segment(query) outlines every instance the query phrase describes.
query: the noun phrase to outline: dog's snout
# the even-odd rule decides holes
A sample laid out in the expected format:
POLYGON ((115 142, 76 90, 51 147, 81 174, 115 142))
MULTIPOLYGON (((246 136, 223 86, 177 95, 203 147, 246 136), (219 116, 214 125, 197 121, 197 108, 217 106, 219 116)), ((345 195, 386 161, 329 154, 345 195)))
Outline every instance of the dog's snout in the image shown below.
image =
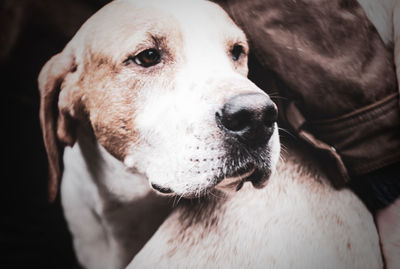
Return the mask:
POLYGON ((225 103, 222 109, 216 112, 216 117, 217 123, 221 129, 223 129, 227 134, 232 135, 240 139, 244 142, 252 144, 268 140, 272 134, 274 125, 277 119, 277 108, 268 95, 260 93, 252 93, 248 94, 242 94, 234 96, 225 103))

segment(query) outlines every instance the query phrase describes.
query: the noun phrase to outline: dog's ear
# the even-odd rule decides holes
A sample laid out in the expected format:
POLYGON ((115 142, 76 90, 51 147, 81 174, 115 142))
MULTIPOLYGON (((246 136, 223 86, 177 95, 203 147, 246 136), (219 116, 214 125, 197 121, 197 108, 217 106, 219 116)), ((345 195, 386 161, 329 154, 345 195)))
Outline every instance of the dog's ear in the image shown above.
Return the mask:
POLYGON ((62 173, 61 162, 61 154, 65 145, 73 145, 75 141, 75 133, 72 127, 72 120, 69 114, 60 109, 61 97, 64 86, 64 80, 67 75, 76 71, 76 65, 72 54, 64 51, 54 56, 45 64, 40 73, 38 78, 40 97, 40 121, 43 135, 44 143, 48 159, 49 170, 49 180, 48 184, 49 198, 50 202, 54 201, 57 195, 60 178, 62 173))

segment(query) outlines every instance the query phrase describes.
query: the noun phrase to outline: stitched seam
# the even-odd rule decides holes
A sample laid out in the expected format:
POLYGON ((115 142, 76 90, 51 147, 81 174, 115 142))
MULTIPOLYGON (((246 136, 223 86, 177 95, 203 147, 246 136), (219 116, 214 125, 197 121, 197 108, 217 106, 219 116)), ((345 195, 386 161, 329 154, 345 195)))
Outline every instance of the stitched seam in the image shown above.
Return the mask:
POLYGON ((366 125, 366 126, 370 125, 379 120, 383 117, 396 118, 395 115, 400 112, 396 108, 398 102, 391 104, 392 106, 379 107, 379 108, 364 115, 360 115, 359 120, 353 119, 350 121, 346 121, 336 125, 332 124, 333 125, 320 125, 322 126, 314 125, 309 125, 311 128, 321 134, 328 133, 341 133, 345 131, 351 130, 355 128, 359 128, 359 126, 366 125))
POLYGON ((356 120, 359 118, 363 118, 363 116, 367 116, 368 114, 372 114, 380 112, 382 110, 391 108, 393 106, 397 106, 397 101, 399 93, 398 94, 397 92, 385 98, 378 101, 374 104, 369 106, 363 107, 347 114, 340 116, 337 118, 330 119, 318 121, 310 121, 309 123, 312 125, 329 125, 337 123, 346 122, 353 120, 351 119, 356 120))

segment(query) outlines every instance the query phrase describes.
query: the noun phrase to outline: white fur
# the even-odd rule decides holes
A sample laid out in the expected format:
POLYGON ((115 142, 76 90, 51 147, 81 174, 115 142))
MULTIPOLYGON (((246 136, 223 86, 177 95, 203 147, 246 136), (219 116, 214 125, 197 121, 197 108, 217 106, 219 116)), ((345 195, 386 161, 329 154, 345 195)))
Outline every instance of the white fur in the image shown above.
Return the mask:
POLYGON ((62 180, 61 191, 62 204, 69 228, 73 235, 73 243, 79 262, 87 268, 122 268, 142 246, 170 212, 170 206, 168 201, 157 195, 150 188, 146 178, 142 175, 128 171, 124 165, 113 157, 93 139, 91 132, 81 127, 79 141, 72 148, 65 148, 64 159, 65 169, 62 180))
MULTIPOLYGON (((172 189, 177 196, 198 195, 217 184, 215 178, 219 169, 226 173, 222 159, 227 154, 222 146, 222 132, 216 123, 215 113, 233 96, 244 93, 264 93, 247 79, 247 58, 236 65, 229 53, 232 45, 239 41, 247 52, 246 38, 242 32, 217 5, 204 1, 144 1, 118 0, 103 8, 85 23, 65 50, 75 53, 77 72, 66 76, 63 92, 67 96, 80 93, 79 88, 71 92, 72 79, 77 85, 85 60, 90 67, 92 60, 88 58, 87 50, 107 58, 108 62, 121 63, 129 54, 136 53, 153 46, 150 29, 156 33, 166 31, 166 38, 174 39, 168 44, 175 44, 170 48, 175 57, 173 63, 159 63, 164 73, 155 77, 148 76, 139 66, 123 66, 117 76, 109 76, 108 72, 100 79, 103 84, 95 84, 90 76, 95 74, 84 74, 86 84, 78 84, 88 88, 81 98, 87 106, 90 124, 104 116, 100 108, 109 103, 113 107, 125 105, 118 93, 130 86, 130 81, 140 81, 126 99, 136 100, 128 105, 131 110, 124 120, 135 127, 138 137, 133 137, 129 145, 129 151, 119 162, 107 150, 107 145, 102 145, 92 126, 86 126, 85 120, 80 122, 77 135, 77 143, 71 148, 66 149, 64 155, 65 170, 63 175, 61 188, 62 202, 79 262, 86 268, 121 268, 128 263, 155 231, 171 210, 171 205, 164 197, 158 196, 149 188, 149 183, 172 189), (116 93, 102 99, 90 99, 94 86, 116 93), (148 16, 150 10, 169 20, 167 25, 157 25, 158 18, 148 16), (138 27, 139 20, 146 27, 138 27)), ((278 158, 280 147, 277 126, 267 146, 271 149, 267 160, 272 170, 278 158)), ((110 119, 106 127, 112 127, 114 122, 110 119)))
POLYGON ((180 205, 162 225, 157 232, 127 267, 131 269, 141 268, 276 268, 283 269, 296 268, 303 269, 313 268, 340 269, 348 268, 371 269, 382 268, 378 235, 371 215, 358 198, 348 189, 338 191, 333 189, 328 182, 325 175, 318 170, 315 160, 309 159, 290 148, 284 161, 279 163, 276 173, 271 177, 267 186, 260 190, 254 190, 247 182, 242 190, 210 204, 204 203, 190 206, 180 205))

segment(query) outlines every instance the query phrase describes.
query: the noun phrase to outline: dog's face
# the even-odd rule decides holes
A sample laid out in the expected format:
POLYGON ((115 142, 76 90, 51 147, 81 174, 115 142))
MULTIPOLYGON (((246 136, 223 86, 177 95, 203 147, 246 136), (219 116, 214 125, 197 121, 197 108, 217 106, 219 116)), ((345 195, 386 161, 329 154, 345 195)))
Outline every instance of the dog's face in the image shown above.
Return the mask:
POLYGON ((270 174, 279 156, 279 142, 276 124, 276 107, 268 96, 247 79, 247 60, 248 46, 244 34, 217 5, 203 1, 139 1, 119 0, 106 6, 88 20, 61 54, 57 55, 43 68, 39 80, 42 97, 42 124, 47 149, 51 159, 52 151, 46 139, 46 131, 50 132, 46 112, 51 106, 46 104, 54 99, 56 85, 62 81, 58 102, 59 111, 57 131, 58 139, 72 145, 75 138, 70 129, 73 121, 89 120, 98 141, 106 150, 135 172, 144 174, 155 189, 165 193, 171 193, 187 197, 198 195, 215 186, 230 186, 235 188, 247 180, 251 180, 255 186, 262 186, 270 174))

